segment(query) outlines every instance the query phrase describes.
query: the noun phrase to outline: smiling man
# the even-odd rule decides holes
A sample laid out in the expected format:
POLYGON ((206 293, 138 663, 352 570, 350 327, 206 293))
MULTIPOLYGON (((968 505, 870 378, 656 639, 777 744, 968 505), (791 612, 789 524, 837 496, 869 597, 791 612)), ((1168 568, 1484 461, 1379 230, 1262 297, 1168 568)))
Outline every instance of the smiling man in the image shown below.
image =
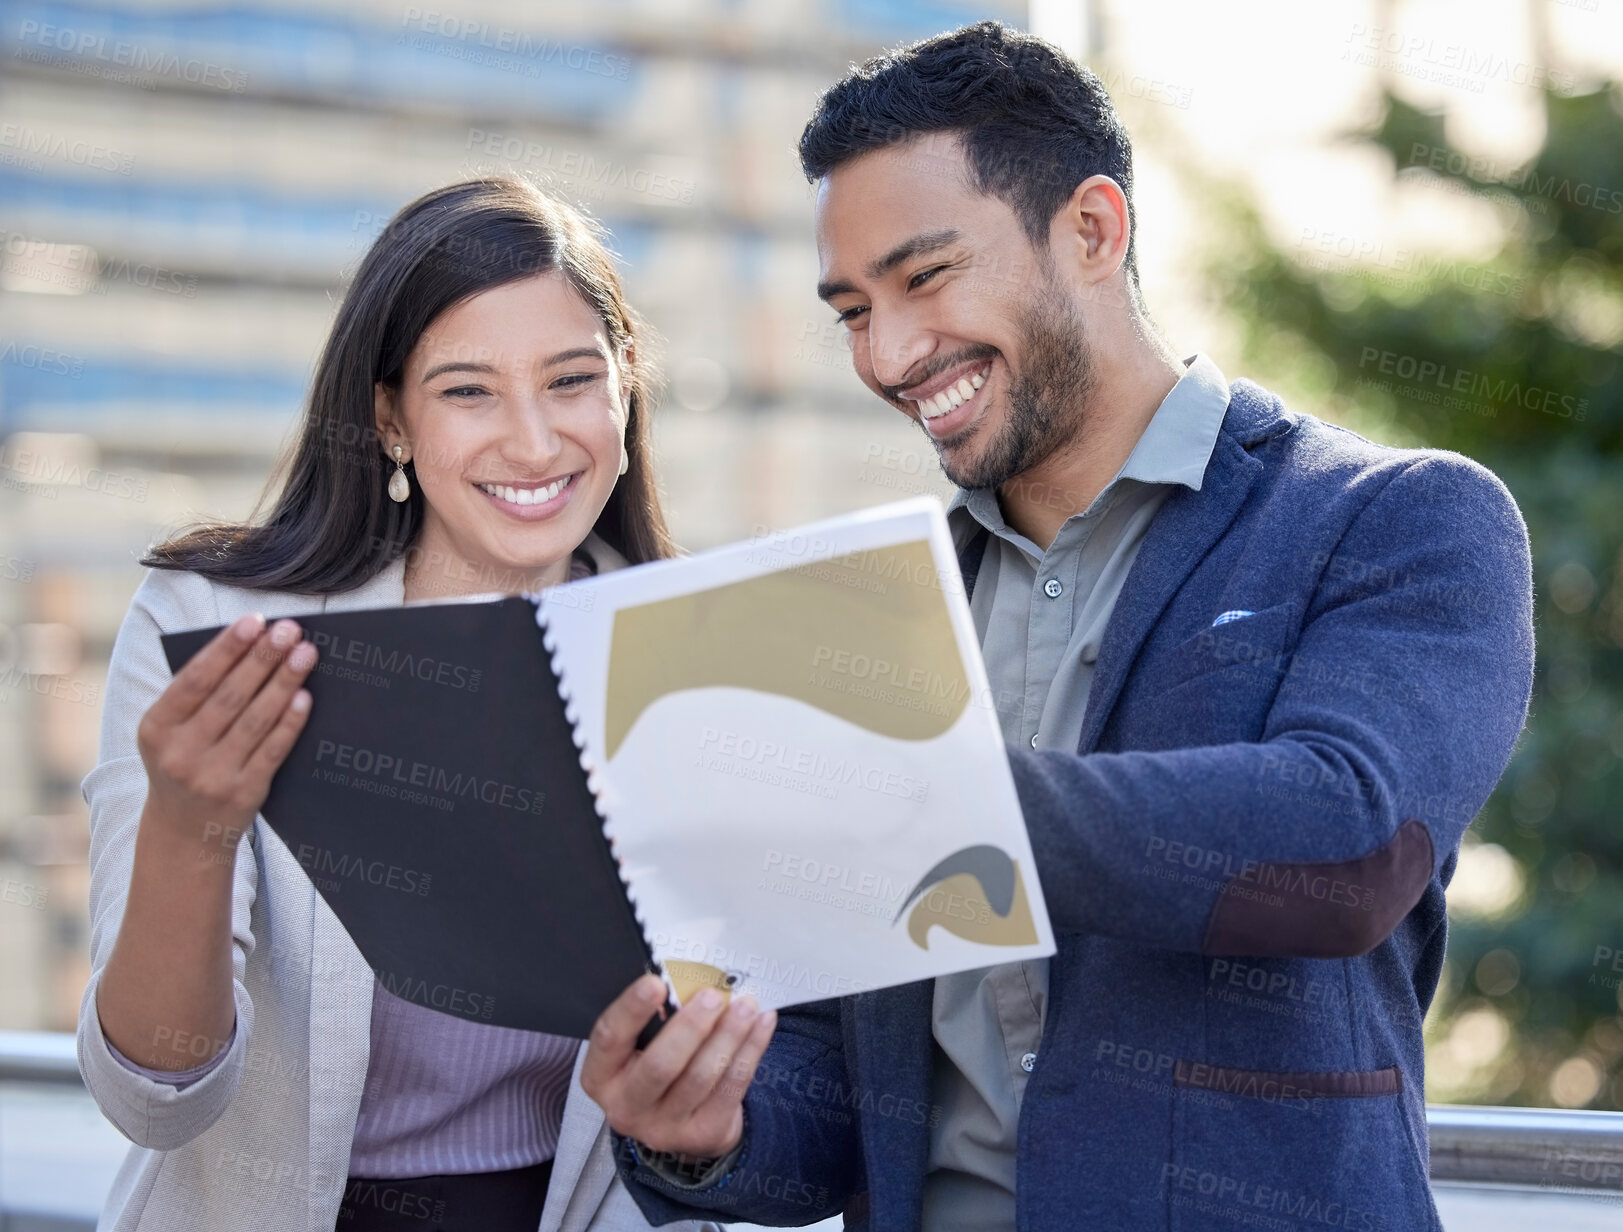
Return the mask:
POLYGON ((1051 961, 1007 965, 785 1011, 776 1022, 715 998, 689 1002, 643 1052, 633 1042, 660 992, 654 979, 636 984, 598 1023, 582 1078, 620 1136, 620 1166, 641 1208, 655 1222, 703 1214, 796 1226, 843 1210, 847 1227, 881 1229, 1438 1228, 1428 1186, 1421 1023, 1442 969, 1446 887, 1464 830, 1498 781, 1526 715, 1533 664, 1530 561, 1521 515, 1495 476, 1454 453, 1384 448, 1300 412, 1199 355, 1180 361, 1146 318, 1136 279, 1131 146, 1098 79, 1041 42, 983 22, 859 67, 825 94, 800 141, 804 171, 816 186, 821 295, 848 326, 856 374, 890 408, 918 422, 959 490, 948 511, 1059 950, 1051 961))

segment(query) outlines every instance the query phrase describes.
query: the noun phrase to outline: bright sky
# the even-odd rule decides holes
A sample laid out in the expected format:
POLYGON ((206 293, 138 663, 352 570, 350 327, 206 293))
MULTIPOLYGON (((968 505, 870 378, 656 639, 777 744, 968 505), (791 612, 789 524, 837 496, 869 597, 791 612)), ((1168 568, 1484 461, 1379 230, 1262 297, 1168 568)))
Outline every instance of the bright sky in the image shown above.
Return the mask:
MULTIPOLYGON (((1623 79, 1623 5, 1614 0, 1090 0, 1110 86, 1138 143, 1143 276, 1150 305, 1177 342, 1202 342, 1179 333, 1202 325, 1174 289, 1182 280, 1200 205, 1172 175, 1176 158, 1248 179, 1278 242, 1391 252, 1400 247, 1484 258, 1497 246, 1494 214, 1482 203, 1412 185, 1395 186, 1383 158, 1335 138, 1372 120, 1383 70, 1412 104, 1447 110, 1451 140, 1508 172, 1535 152, 1543 132, 1535 83, 1583 84, 1601 78, 1623 79)), ((1032 0, 1032 20, 1038 31, 1076 29, 1076 0, 1032 0)))

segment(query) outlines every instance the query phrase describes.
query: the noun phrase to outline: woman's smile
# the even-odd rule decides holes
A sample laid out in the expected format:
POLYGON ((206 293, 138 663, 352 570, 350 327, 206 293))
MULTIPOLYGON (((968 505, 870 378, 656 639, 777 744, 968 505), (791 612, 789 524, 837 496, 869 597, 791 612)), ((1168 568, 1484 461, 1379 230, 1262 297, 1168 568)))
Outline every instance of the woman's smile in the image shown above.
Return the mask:
POLYGON ((495 483, 475 483, 475 487, 482 492, 492 506, 508 517, 527 522, 543 520, 557 514, 568 505, 577 487, 576 481, 583 472, 578 471, 546 482, 523 481, 511 484, 495 483))

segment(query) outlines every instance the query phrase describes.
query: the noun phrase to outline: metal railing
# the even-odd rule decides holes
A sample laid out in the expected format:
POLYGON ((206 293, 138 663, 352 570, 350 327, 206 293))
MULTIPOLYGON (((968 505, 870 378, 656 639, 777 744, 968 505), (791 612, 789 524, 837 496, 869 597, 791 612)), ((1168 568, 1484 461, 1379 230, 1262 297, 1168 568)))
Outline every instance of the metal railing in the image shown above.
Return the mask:
POLYGON ((1623 1197, 1623 1112, 1568 1111, 1551 1109, 1428 1105, 1431 1175, 1434 1181, 1587 1191, 1607 1191, 1623 1197))
MULTIPOLYGON (((1436 1105, 1428 1107, 1432 1181, 1472 1184, 1489 1184, 1580 1192, 1599 1191, 1623 1196, 1623 1112, 1564 1111, 1547 1109, 1436 1105)), ((63 1033, 0 1031, 0 1082, 81 1086, 73 1036, 63 1033)))
POLYGON ((82 1086, 82 1079, 78 1069, 75 1040, 74 1036, 66 1033, 44 1032, 0 1031, 0 1082, 20 1082, 82 1086))

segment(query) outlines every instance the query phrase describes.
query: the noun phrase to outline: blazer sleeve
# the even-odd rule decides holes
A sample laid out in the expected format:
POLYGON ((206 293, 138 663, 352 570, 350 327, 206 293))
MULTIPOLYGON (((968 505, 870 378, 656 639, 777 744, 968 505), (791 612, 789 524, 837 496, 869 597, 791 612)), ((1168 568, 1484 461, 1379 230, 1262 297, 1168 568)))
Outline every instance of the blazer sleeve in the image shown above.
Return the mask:
POLYGON ((1349 526, 1315 583, 1300 633, 1256 743, 1083 755, 1009 748, 1010 760, 1053 926, 1165 949, 1208 954, 1334 958, 1360 955, 1379 945, 1414 907, 1494 788, 1526 718, 1534 662, 1531 565, 1525 524, 1509 492, 1490 471, 1460 456, 1436 451, 1395 470, 1349 526), (1357 687, 1372 668, 1400 689, 1357 687))
POLYGON ((744 1103, 744 1133, 736 1161, 724 1175, 709 1177, 699 1184, 681 1183, 656 1159, 645 1158, 630 1141, 615 1135, 616 1161, 623 1182, 647 1220, 657 1226, 708 1215, 771 1226, 803 1226, 837 1215, 854 1194, 864 1189, 858 1118, 844 1063, 840 1001, 824 1001, 781 1011, 774 1037, 761 1061, 744 1103))
POLYGON ((118 935, 129 890, 138 824, 147 793, 147 780, 136 742, 137 723, 172 679, 159 635, 220 622, 212 583, 195 575, 171 571, 151 571, 138 589, 118 633, 110 661, 105 692, 98 763, 83 782, 82 792, 90 811, 90 866, 91 974, 81 1005, 77 1036, 79 1064, 85 1083, 104 1115, 135 1145, 157 1150, 175 1150, 207 1130, 229 1106, 243 1074, 253 1028, 253 1006, 243 983, 246 960, 254 945, 249 919, 258 886, 251 826, 236 850, 232 909, 235 1030, 224 1056, 206 1074, 183 1086, 147 1077, 126 1066, 111 1052, 96 1011, 99 982, 118 935))

